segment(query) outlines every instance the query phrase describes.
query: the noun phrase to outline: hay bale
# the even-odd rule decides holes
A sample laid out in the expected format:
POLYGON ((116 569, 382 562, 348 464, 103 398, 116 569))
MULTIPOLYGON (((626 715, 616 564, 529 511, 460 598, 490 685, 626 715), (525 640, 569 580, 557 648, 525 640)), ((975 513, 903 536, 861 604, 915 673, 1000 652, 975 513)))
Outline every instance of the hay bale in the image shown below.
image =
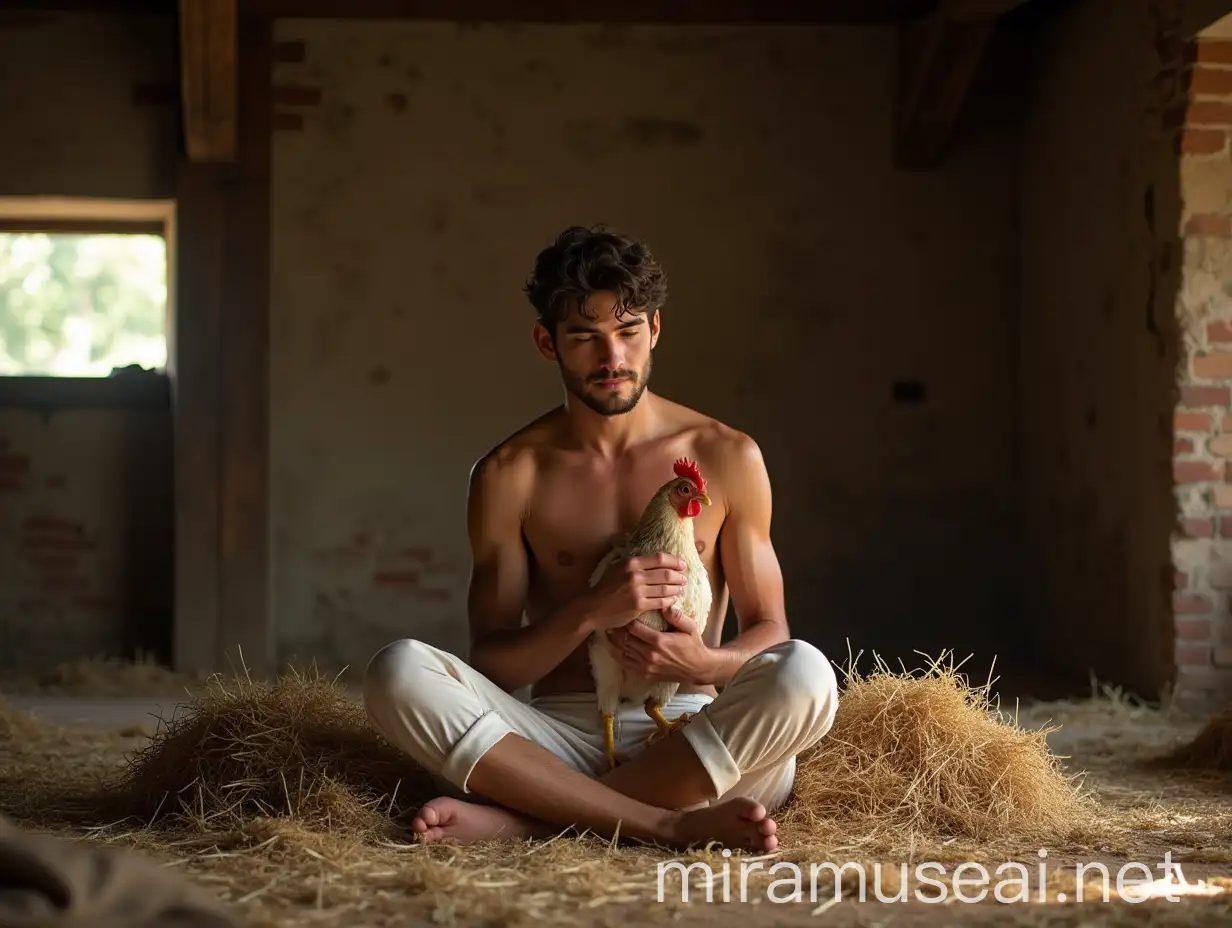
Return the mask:
POLYGON ((147 745, 133 754, 116 788, 116 814, 151 824, 187 825, 198 831, 241 829, 255 819, 288 817, 311 828, 342 829, 355 833, 385 832, 394 822, 400 822, 422 802, 429 787, 423 772, 368 725, 365 712, 336 682, 294 669, 271 682, 213 677, 169 720, 164 720, 147 745))
POLYGON ((1195 770, 1232 771, 1232 712, 1225 712, 1210 719, 1191 741, 1182 745, 1160 759, 1156 766, 1195 770))
POLYGON ((815 841, 859 838, 863 843, 901 846, 913 836, 928 839, 967 838, 982 842, 994 838, 1030 841, 1063 839, 1078 833, 1091 821, 1091 806, 1072 777, 1067 777, 1046 743, 1047 730, 1026 730, 997 710, 989 696, 991 683, 975 688, 939 658, 921 672, 894 673, 878 659, 876 670, 863 678, 847 667, 834 726, 824 740, 800 758, 794 795, 780 819, 784 829, 799 830, 815 841))

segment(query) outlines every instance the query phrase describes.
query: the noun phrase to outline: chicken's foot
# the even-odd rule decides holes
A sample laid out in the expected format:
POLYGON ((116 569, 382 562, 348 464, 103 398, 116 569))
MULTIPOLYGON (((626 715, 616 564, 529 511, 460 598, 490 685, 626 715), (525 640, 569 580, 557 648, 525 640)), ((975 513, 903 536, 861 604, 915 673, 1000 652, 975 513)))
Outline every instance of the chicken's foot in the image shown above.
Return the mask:
POLYGON ((661 706, 648 699, 645 705, 645 711, 656 724, 657 730, 647 737, 646 743, 650 744, 660 740, 687 724, 691 717, 692 713, 683 713, 673 721, 668 721, 663 714, 661 706))

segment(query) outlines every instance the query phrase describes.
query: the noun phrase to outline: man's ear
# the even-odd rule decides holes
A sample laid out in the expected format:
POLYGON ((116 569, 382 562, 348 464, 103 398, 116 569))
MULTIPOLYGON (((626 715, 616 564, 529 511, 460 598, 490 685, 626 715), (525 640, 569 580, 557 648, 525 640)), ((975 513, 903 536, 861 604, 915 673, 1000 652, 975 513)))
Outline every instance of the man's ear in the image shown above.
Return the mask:
POLYGON ((557 356, 554 341, 552 335, 543 324, 537 321, 534 325, 532 333, 532 337, 535 344, 541 355, 548 360, 556 360, 557 356))
POLYGON ((656 348, 660 332, 660 315, 659 310, 655 310, 651 317, 649 322, 651 331, 651 345, 652 349, 656 348))

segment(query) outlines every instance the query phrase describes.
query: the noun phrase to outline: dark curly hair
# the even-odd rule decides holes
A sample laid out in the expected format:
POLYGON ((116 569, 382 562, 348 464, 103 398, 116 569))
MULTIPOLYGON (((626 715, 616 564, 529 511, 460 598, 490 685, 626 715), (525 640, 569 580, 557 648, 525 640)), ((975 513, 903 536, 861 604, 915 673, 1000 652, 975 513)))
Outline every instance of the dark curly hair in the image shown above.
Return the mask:
POLYGON ((573 226, 560 233, 553 244, 538 254, 533 271, 526 281, 524 291, 537 314, 538 320, 554 337, 557 323, 572 305, 577 305, 582 312, 587 298, 596 292, 607 291, 617 295, 617 316, 632 312, 646 312, 648 316, 661 308, 666 299, 666 275, 644 243, 600 226, 588 228, 573 226))

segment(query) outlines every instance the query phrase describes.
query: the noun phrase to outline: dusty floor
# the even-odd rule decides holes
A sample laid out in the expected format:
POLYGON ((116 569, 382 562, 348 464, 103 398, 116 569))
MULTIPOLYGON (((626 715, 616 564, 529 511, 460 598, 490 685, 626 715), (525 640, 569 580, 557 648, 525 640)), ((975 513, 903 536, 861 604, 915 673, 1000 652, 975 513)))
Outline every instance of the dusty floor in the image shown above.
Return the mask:
MULTIPOLYGON (((148 852, 237 903, 254 925, 375 926, 429 924, 497 925, 539 922, 601 926, 656 922, 776 925, 1175 925, 1232 923, 1232 776, 1163 773, 1142 762, 1192 737, 1203 721, 1105 698, 1089 702, 1040 704, 1021 711, 1020 720, 1026 727, 1062 726, 1048 736, 1050 746, 1104 803, 1127 814, 1134 823, 1119 839, 1101 847, 1050 848, 1041 881, 1039 847, 1022 847, 1012 858, 1026 864, 1032 901, 1002 905, 986 890, 983 903, 956 901, 949 886, 943 904, 919 900, 936 890, 915 881, 906 901, 877 901, 873 863, 860 851, 857 835, 849 847, 830 848, 818 859, 801 859, 787 841, 753 878, 742 901, 738 863, 731 866, 730 901, 724 902, 719 882, 711 904, 696 881, 689 903, 681 903, 679 880, 669 881, 668 899, 657 900, 657 864, 669 858, 626 856, 595 843, 588 846, 503 845, 460 858, 453 849, 403 843, 352 861, 344 839, 277 829, 148 852), (1178 901, 1100 902, 1099 870, 1087 869, 1085 901, 1077 902, 1076 865, 1104 863, 1114 884, 1118 867, 1143 862, 1157 879, 1166 854, 1190 881, 1228 879, 1227 894, 1178 901), (809 899, 809 864, 860 862, 867 877, 864 902, 856 901, 859 879, 844 879, 844 901, 833 903, 833 871, 820 871, 818 896, 809 899), (766 868, 792 861, 803 871, 804 900, 778 903, 767 889, 766 868)), ((0 749, 0 809, 22 766, 49 757, 88 778, 115 769, 176 706, 174 689, 159 697, 155 685, 140 696, 72 696, 31 690, 5 697, 11 707, 26 710, 51 724, 0 749)), ((975 848, 959 845, 922 848, 914 855, 881 861, 889 873, 933 859, 942 865, 929 874, 951 876, 962 861, 980 861, 992 874, 1008 858, 990 859, 975 848)), ((133 833, 107 832, 98 837, 122 845, 145 846, 133 833)), ((889 879, 882 884, 889 900, 896 892, 889 879)), ((981 886, 968 883, 967 896, 978 896, 981 886)), ((791 876, 791 870, 779 870, 769 880, 791 876)), ((777 892, 786 897, 792 887, 780 883, 777 892)), ((1131 869, 1130 882, 1144 875, 1131 869)))

